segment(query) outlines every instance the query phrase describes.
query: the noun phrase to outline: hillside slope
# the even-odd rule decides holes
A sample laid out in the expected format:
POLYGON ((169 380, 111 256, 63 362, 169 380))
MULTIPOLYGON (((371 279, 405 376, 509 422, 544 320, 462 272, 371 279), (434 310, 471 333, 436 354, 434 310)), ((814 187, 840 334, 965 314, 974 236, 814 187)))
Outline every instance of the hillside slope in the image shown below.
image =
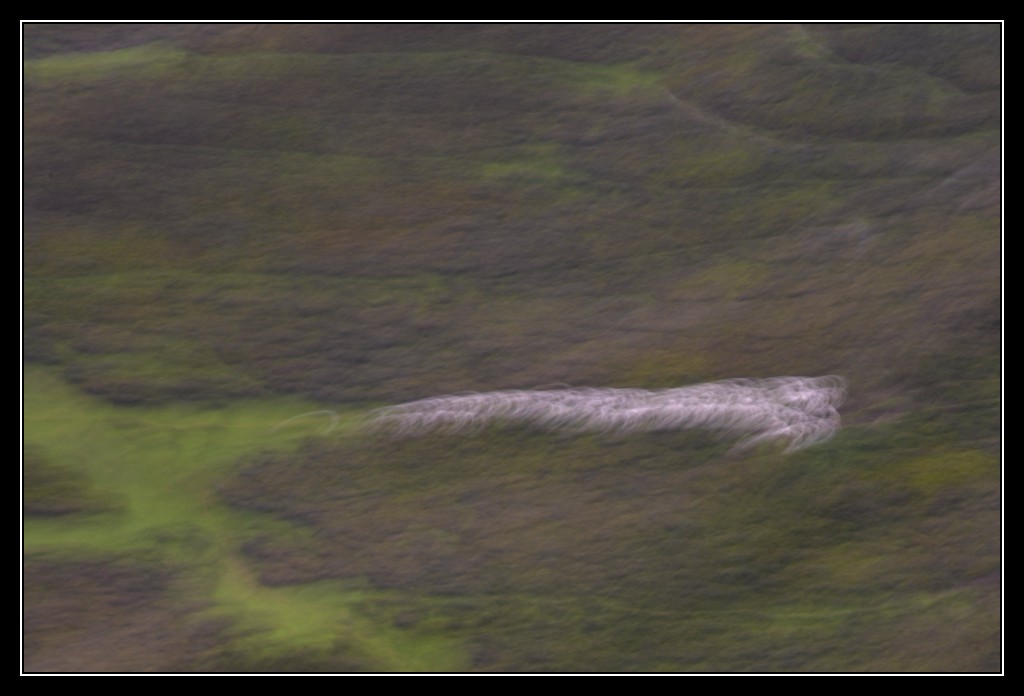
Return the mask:
MULTIPOLYGON (((300 450, 263 454, 238 449, 238 464, 206 482, 218 505, 290 522, 310 534, 302 544, 276 526, 241 532, 226 546, 268 588, 323 582, 366 583, 368 623, 457 642, 465 651, 464 668, 486 670, 999 670, 1001 26, 991 25, 24 25, 24 357, 51 395, 70 385, 110 418, 298 398, 328 409, 362 408, 454 392, 570 385, 658 388, 735 377, 839 374, 850 383, 843 430, 833 442, 786 458, 769 449, 738 454, 698 433, 615 439, 491 431, 479 439, 394 442, 348 435, 314 438, 300 450)), ((27 483, 42 481, 42 515, 95 516, 87 501, 105 499, 73 470, 102 468, 65 460, 26 407, 27 483)), ((281 668, 282 658, 248 661, 218 629, 209 649, 168 647, 171 662, 125 662, 167 668, 281 668)), ((294 660, 310 669, 397 668, 340 641, 294 660)), ((45 591, 28 602, 37 609, 62 592, 87 604, 102 582, 69 594, 54 568, 76 568, 59 549, 41 547, 45 591)), ((39 664, 85 670, 39 610, 39 664)), ((170 622, 167 592, 153 585, 152 614, 170 622)), ((86 634, 104 625, 80 606, 86 634)))

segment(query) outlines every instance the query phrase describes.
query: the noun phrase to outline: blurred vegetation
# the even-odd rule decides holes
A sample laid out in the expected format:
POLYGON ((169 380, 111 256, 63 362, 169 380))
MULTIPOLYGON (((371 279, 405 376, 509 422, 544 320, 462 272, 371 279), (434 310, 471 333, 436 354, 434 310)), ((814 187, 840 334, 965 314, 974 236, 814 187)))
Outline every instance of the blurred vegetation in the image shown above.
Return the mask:
POLYGON ((25 390, 26 669, 45 671, 191 670, 958 671, 999 670, 1001 25, 439 25, 25 24, 23 261, 25 390), (661 388, 736 376, 844 374, 851 388, 837 440, 787 458, 770 449, 739 454, 697 432, 606 439, 499 430, 473 440, 386 441, 354 435, 358 409, 449 392, 569 384, 661 388), (266 430, 295 414, 327 407, 343 413, 343 429, 322 437, 322 423, 299 421, 275 439, 266 430), (122 603, 121 585, 142 588, 122 603))
POLYGON ((919 630, 949 610, 965 617, 982 605, 995 610, 994 597, 976 583, 998 574, 998 458, 975 450, 919 455, 904 434, 853 428, 833 445, 782 459, 772 450, 746 456, 728 455, 725 447, 693 434, 665 434, 637 438, 565 437, 516 432, 493 433, 476 440, 355 441, 311 443, 298 455, 259 457, 221 490, 229 504, 278 516, 313 529, 312 546, 301 547, 266 536, 255 537, 243 550, 268 586, 357 577, 399 594, 369 604, 381 619, 463 636, 477 669, 551 671, 701 669, 738 671, 813 670, 971 670, 997 658, 998 625, 960 618, 956 636, 928 633, 929 651, 949 662, 934 663, 902 635, 908 624, 919 630))
POLYGON ((74 466, 53 464, 37 448, 30 445, 25 448, 23 459, 23 509, 27 515, 64 515, 76 513, 100 512, 116 506, 116 502, 94 488, 87 473, 74 466))

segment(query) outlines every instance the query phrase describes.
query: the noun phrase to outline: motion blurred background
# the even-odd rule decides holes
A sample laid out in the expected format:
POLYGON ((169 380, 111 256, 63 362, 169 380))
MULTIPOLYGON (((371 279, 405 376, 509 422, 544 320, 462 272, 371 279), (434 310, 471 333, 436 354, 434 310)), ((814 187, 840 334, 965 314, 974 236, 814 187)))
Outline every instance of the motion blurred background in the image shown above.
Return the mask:
POLYGON ((23 23, 24 670, 29 671, 1000 671, 1001 24, 65 24, 23 23), (372 407, 453 392, 571 386, 663 388, 728 378, 831 374, 848 379, 843 428, 832 441, 789 455, 769 446, 741 452, 703 432, 568 435, 499 428, 474 438, 391 439, 362 432, 359 419, 372 407))

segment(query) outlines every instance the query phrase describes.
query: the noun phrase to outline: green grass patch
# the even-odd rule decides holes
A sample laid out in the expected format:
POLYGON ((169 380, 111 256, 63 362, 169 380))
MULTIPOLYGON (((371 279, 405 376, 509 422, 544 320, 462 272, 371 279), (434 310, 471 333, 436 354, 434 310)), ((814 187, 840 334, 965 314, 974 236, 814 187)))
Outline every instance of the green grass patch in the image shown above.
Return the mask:
POLYGON ((164 78, 180 67, 188 53, 163 43, 151 43, 138 46, 114 50, 66 53, 26 61, 24 66, 26 82, 69 81, 85 82, 108 79, 112 76, 126 75, 139 79, 149 79, 164 78))
POLYGON ((26 494, 25 548, 29 558, 67 554, 83 557, 159 558, 183 570, 185 577, 172 591, 184 594, 177 601, 210 605, 199 613, 208 620, 221 616, 231 622, 231 644, 220 649, 245 652, 256 666, 260 657, 294 653, 326 660, 355 659, 367 669, 420 671, 458 669, 462 663, 456 641, 414 635, 361 618, 357 609, 373 592, 327 581, 274 588, 263 584, 241 554, 240 547, 250 537, 271 533, 300 545, 308 534, 302 527, 255 513, 224 507, 215 491, 219 481, 232 471, 239 456, 268 449, 286 450, 334 425, 332 436, 340 436, 358 426, 357 413, 298 415, 315 410, 317 405, 292 399, 239 402, 218 409, 175 406, 152 408, 114 406, 73 391, 43 369, 28 369, 25 388, 26 494))

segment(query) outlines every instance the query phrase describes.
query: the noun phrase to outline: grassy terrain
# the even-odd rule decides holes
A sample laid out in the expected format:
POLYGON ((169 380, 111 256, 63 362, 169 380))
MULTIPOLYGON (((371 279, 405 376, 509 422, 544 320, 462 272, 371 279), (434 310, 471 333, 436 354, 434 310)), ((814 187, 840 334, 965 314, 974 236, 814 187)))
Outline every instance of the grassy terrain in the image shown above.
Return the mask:
POLYGON ((987 671, 1000 669, 1000 27, 996 25, 24 25, 25 668, 48 671, 190 670, 987 671), (550 385, 666 387, 730 377, 843 374, 851 391, 837 439, 789 457, 768 448, 739 454, 700 433, 571 437, 498 430, 470 440, 385 441, 355 427, 366 408, 443 393, 550 385))
MULTIPOLYGON (((51 469, 49 478, 38 479, 39 463, 26 461, 26 499, 54 503, 47 509, 38 501, 23 529, 30 574, 38 566, 49 567, 50 584, 80 573, 85 563, 100 583, 134 565, 174 579, 164 582, 169 600, 187 608, 177 620, 184 641, 216 636, 226 647, 203 656, 211 667, 225 668, 242 659, 289 668, 277 650, 301 650, 314 656, 344 642, 356 655, 350 664, 373 669, 411 668, 425 670, 461 667, 458 649, 441 639, 419 640, 368 624, 353 608, 375 594, 366 586, 325 582, 292 587, 265 587, 239 555, 239 545, 250 537, 269 534, 302 545, 309 535, 291 525, 223 506, 216 494, 216 484, 243 453, 269 448, 291 450, 299 440, 324 430, 324 416, 291 419, 311 406, 294 400, 234 404, 220 408, 126 408, 107 405, 77 394, 38 369, 27 373, 25 438, 39 457, 66 463, 67 472, 51 469), (103 501, 92 508, 57 506, 70 498, 103 501), (217 619, 229 621, 229 631, 217 619)), ((42 662, 84 670, 118 668, 118 659, 125 660, 125 669, 170 669, 186 657, 173 653, 156 657, 146 652, 160 648, 159 638, 146 637, 139 645, 105 645, 108 654, 98 664, 78 660, 31 623, 26 640, 42 662)), ((119 640, 131 628, 130 618, 116 611, 108 623, 119 640)), ((90 622, 84 618, 61 629, 92 641, 90 622)), ((32 583, 27 588, 31 617, 39 587, 32 583)), ((353 427, 351 418, 339 417, 334 433, 353 427)), ((80 599, 87 602, 101 588, 86 588, 80 599)))

